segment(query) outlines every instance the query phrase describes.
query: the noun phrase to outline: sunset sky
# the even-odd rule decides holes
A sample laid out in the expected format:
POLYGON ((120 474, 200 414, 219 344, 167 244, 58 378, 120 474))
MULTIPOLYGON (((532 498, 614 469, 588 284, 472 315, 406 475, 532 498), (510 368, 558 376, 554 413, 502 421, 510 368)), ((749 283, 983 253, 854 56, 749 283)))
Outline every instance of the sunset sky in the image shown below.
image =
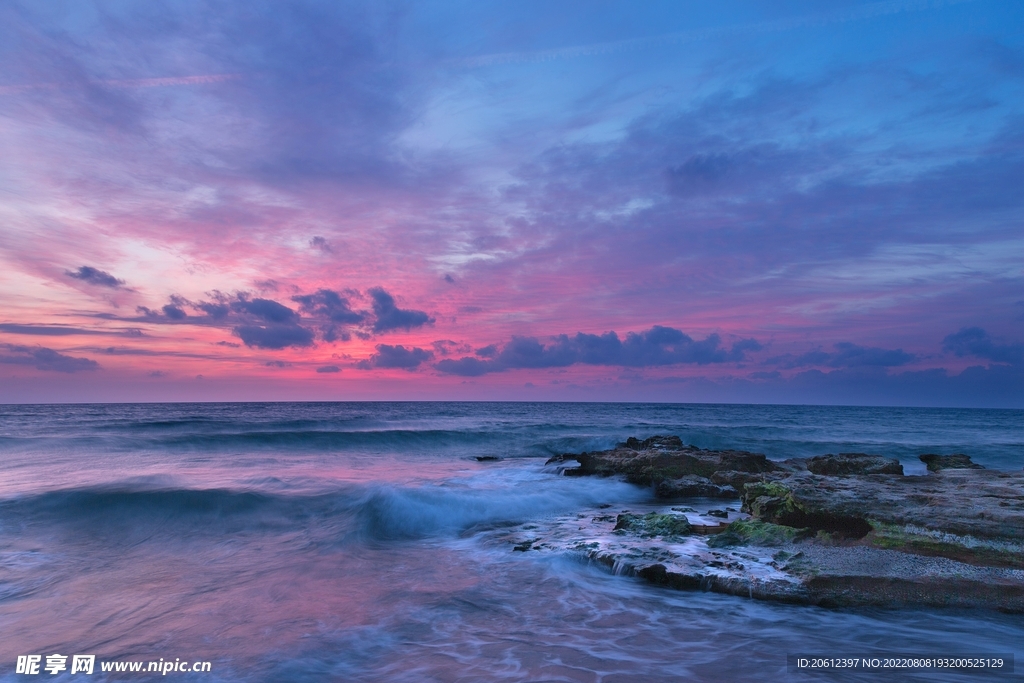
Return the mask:
POLYGON ((1024 3, 978 0, 742 2, 100 2, 0 3, 0 402, 68 401, 450 399, 704 401, 1024 407, 1024 3))

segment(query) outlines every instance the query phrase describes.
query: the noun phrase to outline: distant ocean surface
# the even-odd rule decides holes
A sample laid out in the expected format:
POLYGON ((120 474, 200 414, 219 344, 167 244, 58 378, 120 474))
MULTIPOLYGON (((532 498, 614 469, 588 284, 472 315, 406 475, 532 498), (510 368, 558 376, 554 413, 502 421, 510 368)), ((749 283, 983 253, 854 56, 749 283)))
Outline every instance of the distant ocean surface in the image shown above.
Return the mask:
MULTIPOLYGON (((748 449, 776 458, 863 451, 901 458, 908 474, 924 473, 918 454, 963 452, 990 469, 1024 468, 1024 411, 783 406, 521 403, 249 403, 0 406, 0 681, 34 680, 14 671, 18 655, 90 653, 100 660, 210 660, 210 673, 169 673, 170 679, 214 681, 616 681, 869 680, 863 673, 815 677, 786 673, 786 654, 1016 653, 1018 673, 1024 665, 1024 621, 1017 615, 961 610, 837 610, 766 603, 732 596, 661 589, 565 555, 514 552, 491 532, 512 524, 533 523, 603 504, 652 504, 652 492, 616 480, 562 477, 544 463, 552 454, 607 448, 628 437, 673 434, 698 447, 748 449)), ((68 670, 44 680, 154 680, 163 676, 122 673, 71 674, 68 670)), ((898 680, 986 681, 986 676, 911 674, 898 680)))

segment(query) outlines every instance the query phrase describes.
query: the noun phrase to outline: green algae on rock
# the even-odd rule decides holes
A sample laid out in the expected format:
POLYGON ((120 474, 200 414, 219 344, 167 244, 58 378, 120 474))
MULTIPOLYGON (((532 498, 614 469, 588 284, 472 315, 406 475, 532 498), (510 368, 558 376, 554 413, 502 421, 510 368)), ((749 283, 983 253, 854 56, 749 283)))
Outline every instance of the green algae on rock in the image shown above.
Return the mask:
POLYGON ((616 519, 615 530, 627 532, 643 537, 650 537, 659 536, 667 538, 685 536, 691 534, 693 529, 686 517, 682 515, 663 514, 654 512, 643 515, 639 515, 626 513, 618 515, 616 519))
POLYGON ((725 531, 708 538, 707 545, 713 548, 717 548, 733 546, 782 546, 793 542, 806 533, 801 530, 755 519, 738 520, 730 524, 725 531))

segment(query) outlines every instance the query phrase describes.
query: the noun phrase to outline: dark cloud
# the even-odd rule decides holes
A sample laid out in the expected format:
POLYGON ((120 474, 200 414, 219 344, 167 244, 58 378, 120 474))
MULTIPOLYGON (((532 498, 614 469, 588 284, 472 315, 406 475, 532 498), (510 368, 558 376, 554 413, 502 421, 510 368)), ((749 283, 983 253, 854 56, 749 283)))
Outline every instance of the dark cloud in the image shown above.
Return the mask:
POLYGON ((376 319, 373 326, 373 332, 380 333, 400 329, 408 330, 428 324, 434 323, 434 319, 424 312, 415 310, 398 308, 393 296, 380 287, 375 287, 368 291, 373 300, 373 309, 376 319))
POLYGON ((498 344, 491 344, 475 350, 475 354, 479 357, 484 358, 495 358, 498 353, 498 344))
POLYGON ((362 322, 367 317, 365 313, 353 311, 347 298, 332 290, 326 289, 320 289, 315 294, 293 296, 291 300, 300 304, 300 310, 312 316, 322 317, 334 323, 347 324, 356 324, 362 322))
POLYGON ((450 284, 454 284, 455 280, 453 276, 447 273, 444 277, 445 282, 449 283, 450 284))
POLYGON ((316 373, 338 373, 342 371, 338 366, 334 365, 327 365, 316 368, 316 373))
MULTIPOLYGON (((299 312, 275 300, 252 296, 245 291, 229 296, 216 291, 209 294, 213 301, 190 301, 178 295, 171 295, 170 302, 158 310, 138 305, 137 310, 145 321, 162 324, 188 324, 210 326, 229 329, 249 347, 271 349, 312 346, 316 335, 313 328, 303 324, 303 317, 299 312), (205 315, 190 316, 186 308, 205 315)), ((293 301, 300 304, 300 309, 311 317, 310 323, 315 327, 320 327, 322 336, 327 342, 350 338, 347 332, 338 332, 335 325, 339 323, 353 324, 364 320, 367 314, 352 311, 347 299, 330 290, 322 289, 314 294, 293 297, 293 301)))
POLYGON ((231 309, 236 312, 244 314, 272 323, 295 323, 299 318, 298 314, 290 308, 270 299, 258 298, 250 299, 239 294, 239 298, 231 303, 231 309))
POLYGON ((492 372, 498 372, 507 368, 498 367, 493 361, 482 361, 478 359, 470 357, 465 357, 458 359, 445 359, 438 362, 435 367, 442 373, 468 377, 474 377, 483 375, 492 372))
POLYGON ((845 368, 850 368, 870 366, 881 367, 896 367, 905 365, 917 359, 916 355, 905 352, 901 349, 892 350, 875 347, 865 347, 846 342, 834 344, 835 352, 829 362, 830 367, 845 368))
POLYGON ((979 327, 965 327, 958 332, 945 337, 943 341, 943 350, 954 353, 957 357, 971 356, 987 359, 998 363, 1019 364, 1024 364, 1024 343, 996 344, 987 332, 979 327))
POLYGON ((638 333, 629 332, 623 340, 613 331, 601 335, 578 333, 574 336, 560 335, 546 345, 531 337, 516 337, 499 349, 495 344, 476 350, 477 358, 469 357, 441 360, 436 366, 442 373, 466 376, 478 376, 487 373, 519 368, 541 368, 564 367, 578 363, 592 365, 635 367, 666 366, 680 364, 706 364, 743 361, 746 352, 761 350, 761 344, 753 339, 739 340, 730 347, 723 346, 719 335, 713 334, 702 340, 695 340, 678 329, 660 326, 638 333))
POLYGON ((75 271, 65 271, 66 275, 72 278, 80 280, 91 284, 115 289, 120 288, 125 284, 125 281, 117 278, 109 273, 89 266, 81 266, 75 271))
POLYGON ((48 348, 40 347, 30 347, 5 344, 1 346, 6 349, 8 353, 0 355, 0 363, 31 366, 39 370, 67 373, 97 370, 100 366, 96 361, 85 358, 69 356, 48 348))
POLYGON ((290 367, 293 363, 277 360, 272 361, 267 361, 264 366, 270 367, 274 367, 281 368, 290 367))
POLYGON ((337 341, 348 341, 352 335, 344 328, 353 326, 363 322, 367 317, 367 313, 354 311, 351 307, 349 299, 330 289, 321 289, 313 294, 292 296, 292 301, 300 304, 300 310, 315 319, 319 325, 322 338, 329 343, 337 341))
POLYGON ((164 314, 168 319, 178 321, 186 319, 188 317, 186 312, 179 306, 173 304, 169 304, 162 307, 162 310, 164 314))
POLYGON ((283 324, 267 324, 265 325, 240 325, 233 328, 233 332, 241 339, 246 346, 256 348, 277 350, 289 347, 307 347, 313 345, 314 335, 312 331, 299 325, 283 324))
POLYGON ((406 348, 402 345, 393 346, 385 344, 376 345, 377 353, 372 355, 368 360, 359 362, 356 366, 363 369, 378 368, 398 368, 411 370, 434 357, 433 352, 417 347, 406 348))
POLYGON ((189 317, 185 309, 186 305, 195 309, 196 305, 177 295, 172 295, 168 304, 162 306, 160 310, 154 310, 144 306, 137 306, 136 311, 141 314, 146 321, 156 323, 179 323, 185 320, 189 317))
POLYGON ((321 236, 314 236, 309 242, 310 247, 325 253, 332 253, 333 250, 327 240, 321 236))
POLYGON ((841 342, 833 345, 835 352, 829 353, 818 349, 798 355, 788 354, 767 359, 766 363, 789 369, 807 367, 856 368, 861 367, 899 367, 917 360, 917 356, 899 349, 889 349, 861 346, 848 342, 841 342))
POLYGON ((264 349, 280 349, 288 347, 311 347, 315 341, 313 331, 299 324, 300 316, 296 311, 273 300, 261 298, 249 298, 241 294, 230 305, 231 309, 243 322, 233 328, 233 333, 241 339, 246 346, 264 349))
POLYGON ((223 302, 204 302, 195 303, 195 307, 208 315, 212 320, 222 320, 226 318, 231 311, 230 305, 223 302))

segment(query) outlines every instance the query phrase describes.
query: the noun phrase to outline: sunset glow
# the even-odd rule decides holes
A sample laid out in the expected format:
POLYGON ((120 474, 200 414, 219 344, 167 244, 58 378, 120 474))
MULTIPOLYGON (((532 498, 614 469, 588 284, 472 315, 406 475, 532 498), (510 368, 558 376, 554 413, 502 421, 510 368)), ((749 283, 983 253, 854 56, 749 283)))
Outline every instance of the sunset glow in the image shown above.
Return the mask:
POLYGON ((427 399, 620 400, 1024 406, 1024 86, 1023 7, 1014 3, 953 2, 605 4, 598 13, 588 3, 438 4, 340 3, 8 3, 0 11, 0 402, 99 401, 427 399))

